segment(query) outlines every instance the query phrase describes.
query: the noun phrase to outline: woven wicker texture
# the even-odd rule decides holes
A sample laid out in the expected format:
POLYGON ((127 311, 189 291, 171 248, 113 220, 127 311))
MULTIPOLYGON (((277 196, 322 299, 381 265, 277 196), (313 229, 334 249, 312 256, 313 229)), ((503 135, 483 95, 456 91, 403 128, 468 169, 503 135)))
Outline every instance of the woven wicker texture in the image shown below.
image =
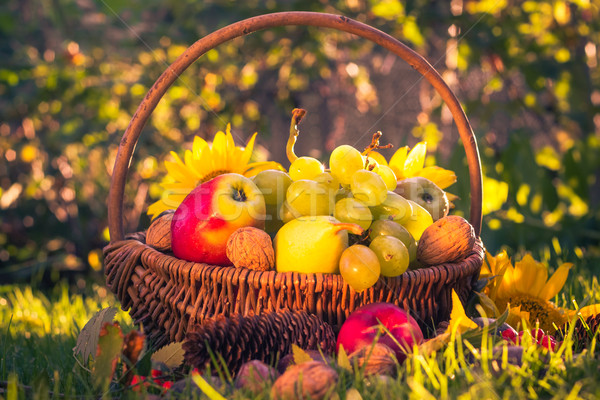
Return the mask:
POLYGON ((407 272, 395 278, 382 278, 372 287, 358 294, 343 280, 342 275, 265 272, 233 267, 222 267, 184 261, 158 251, 144 244, 144 232, 129 236, 126 240, 112 243, 105 248, 105 260, 107 285, 118 297, 124 310, 131 308, 132 317, 143 324, 150 337, 160 344, 183 340, 187 331, 196 324, 219 315, 248 315, 281 310, 305 311, 314 314, 337 329, 354 309, 364 304, 381 301, 393 303, 411 312, 424 330, 431 331, 438 323, 449 319, 452 289, 456 290, 461 300, 465 301, 478 275, 483 258, 482 242, 478 241, 471 255, 459 263, 442 265, 407 272))
POLYGON ((292 344, 297 344, 301 349, 312 350, 320 349, 326 354, 333 353, 336 343, 336 338, 331 326, 314 315, 310 315, 303 311, 295 312, 286 310, 246 317, 239 315, 231 317, 220 316, 205 320, 203 324, 195 326, 193 330, 187 333, 184 345, 186 363, 201 370, 212 361, 208 349, 215 354, 220 354, 229 371, 235 374, 245 362, 252 360, 260 360, 266 363, 274 363, 274 357, 286 355, 292 351, 292 344))

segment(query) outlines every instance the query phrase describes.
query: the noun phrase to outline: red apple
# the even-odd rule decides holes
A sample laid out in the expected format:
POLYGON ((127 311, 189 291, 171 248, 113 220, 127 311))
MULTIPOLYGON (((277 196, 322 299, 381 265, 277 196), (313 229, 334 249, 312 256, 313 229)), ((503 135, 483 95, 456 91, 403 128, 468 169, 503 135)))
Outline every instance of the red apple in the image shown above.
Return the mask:
POLYGON ((264 229, 265 217, 265 204, 263 196, 259 189, 250 179, 235 173, 221 174, 207 182, 202 183, 189 193, 174 213, 171 225, 172 249, 174 255, 180 259, 217 265, 232 265, 226 254, 226 246, 229 236, 238 228, 250 226, 264 229))
POLYGON ((423 334, 415 319, 408 314, 405 310, 391 303, 372 303, 360 307, 350 314, 340 329, 337 340, 337 351, 342 345, 346 353, 350 354, 359 349, 372 344, 379 331, 381 331, 378 342, 386 345, 395 351, 398 361, 404 361, 406 353, 412 351, 413 344, 420 344, 423 340, 423 334), (392 337, 381 327, 380 323, 391 333, 392 337))

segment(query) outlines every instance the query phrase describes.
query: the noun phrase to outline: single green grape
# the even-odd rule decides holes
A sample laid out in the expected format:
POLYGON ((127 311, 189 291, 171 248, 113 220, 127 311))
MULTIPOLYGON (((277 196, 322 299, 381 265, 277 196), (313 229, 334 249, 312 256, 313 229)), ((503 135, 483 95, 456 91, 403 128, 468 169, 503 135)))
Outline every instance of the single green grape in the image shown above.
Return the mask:
POLYGON ((304 157, 300 157, 291 163, 289 170, 289 175, 292 181, 296 181, 304 179, 311 180, 319 175, 324 172, 324 167, 322 163, 318 160, 312 157, 302 156, 304 157))
POLYGON ((377 173, 380 177, 381 176, 386 185, 388 191, 394 191, 397 186, 397 179, 395 174, 393 170, 388 166, 379 164, 373 171, 377 173))
POLYGON ((279 170, 269 169, 260 172, 251 178, 263 195, 266 205, 280 205, 285 200, 286 192, 292 181, 289 175, 285 172, 279 170))
POLYGON ((351 192, 355 198, 370 206, 375 206, 383 203, 386 199, 388 192, 386 185, 382 178, 374 172, 362 169, 357 171, 352 175, 351 188, 351 192))
POLYGON ((380 277, 381 267, 377 255, 367 246, 356 244, 345 249, 342 253, 339 264, 340 273, 345 281, 357 292, 361 292, 369 288, 375 284, 380 277))
POLYGON ((374 220, 385 219, 392 219, 398 223, 402 224, 412 216, 413 212, 411 204, 407 199, 394 192, 388 191, 386 198, 382 203, 371 208, 374 220))
POLYGON ((393 236, 378 236, 372 240, 369 247, 376 255, 379 261, 381 270, 381 275, 388 277, 395 277, 405 272, 408 268, 410 261, 409 251, 402 241, 393 236))
POLYGON ((398 223, 392 220, 382 219, 384 220, 374 220, 369 229, 370 229, 369 238, 372 240, 379 236, 392 236, 397 238, 403 242, 408 249, 411 243, 415 241, 411 234, 409 233, 407 229, 398 223))
POLYGON ((323 172, 315 177, 313 180, 322 184, 326 186, 335 192, 337 192, 340 188, 340 182, 329 172, 323 172))
POLYGON ((292 213, 304 216, 332 215, 334 206, 335 192, 322 184, 312 180, 299 180, 293 182, 288 188, 286 195, 286 200, 292 213))
POLYGON ((358 224, 364 229, 368 229, 372 222, 372 215, 368 206, 356 199, 352 198, 343 198, 335 203, 334 213, 334 217, 341 222, 346 222, 358 224))
POLYGON ((360 152, 351 146, 347 145, 342 145, 335 148, 331 153, 329 165, 331 173, 341 184, 348 185, 351 183, 353 174, 357 171, 364 168, 363 158, 360 152))
POLYGON ((301 216, 303 216, 302 215, 293 209, 292 209, 287 200, 283 202, 279 208, 279 215, 278 213, 279 218, 284 224, 288 222, 301 216))
POLYGON ((370 170, 373 171, 377 169, 379 165, 379 164, 373 157, 369 156, 364 156, 365 155, 362 156, 364 169, 370 170))

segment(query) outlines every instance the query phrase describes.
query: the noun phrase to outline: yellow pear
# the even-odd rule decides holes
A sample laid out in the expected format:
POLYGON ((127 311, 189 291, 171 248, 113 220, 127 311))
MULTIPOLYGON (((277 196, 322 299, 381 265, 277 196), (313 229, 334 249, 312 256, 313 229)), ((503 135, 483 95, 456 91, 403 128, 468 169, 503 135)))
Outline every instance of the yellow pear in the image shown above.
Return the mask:
POLYGON ((350 223, 342 223, 330 216, 303 216, 287 222, 278 232, 274 240, 276 266, 277 272, 326 273, 338 273, 341 254, 348 246, 348 231, 355 234, 362 234, 363 230, 359 225, 350 223))

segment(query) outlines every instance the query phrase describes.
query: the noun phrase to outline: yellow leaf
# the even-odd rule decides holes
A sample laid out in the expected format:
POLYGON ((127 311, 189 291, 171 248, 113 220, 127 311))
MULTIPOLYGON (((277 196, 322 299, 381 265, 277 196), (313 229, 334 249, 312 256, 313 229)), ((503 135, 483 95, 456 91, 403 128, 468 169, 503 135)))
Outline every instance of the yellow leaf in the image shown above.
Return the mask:
POLYGON ((469 318, 467 317, 463 306, 457 294, 453 288, 452 293, 452 308, 449 325, 446 332, 451 333, 457 331, 461 334, 469 330, 478 328, 478 325, 469 318))
POLYGON ((292 349, 293 359, 295 364, 300 364, 306 362, 312 361, 312 357, 305 351, 295 344, 292 344, 292 349))

